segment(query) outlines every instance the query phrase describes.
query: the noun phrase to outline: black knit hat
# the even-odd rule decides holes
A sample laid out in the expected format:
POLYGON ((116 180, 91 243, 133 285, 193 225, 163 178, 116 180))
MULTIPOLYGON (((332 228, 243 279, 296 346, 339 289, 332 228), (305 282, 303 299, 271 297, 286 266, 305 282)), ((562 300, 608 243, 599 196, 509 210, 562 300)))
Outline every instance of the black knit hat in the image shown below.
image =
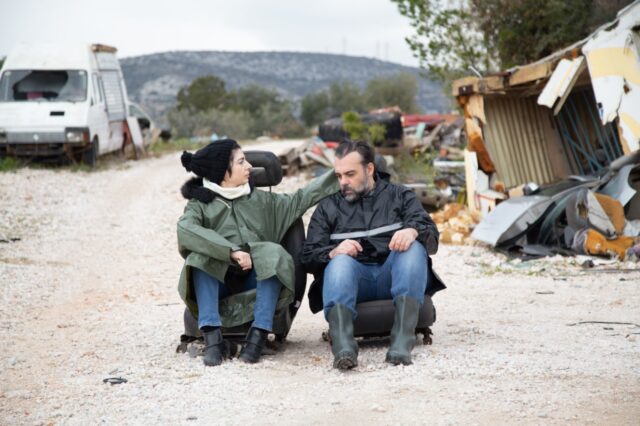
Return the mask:
POLYGON ((223 139, 211 143, 195 152, 195 154, 184 151, 181 157, 182 164, 188 172, 192 172, 217 184, 220 184, 224 178, 230 164, 233 149, 240 149, 240 145, 235 140, 229 139, 223 139))

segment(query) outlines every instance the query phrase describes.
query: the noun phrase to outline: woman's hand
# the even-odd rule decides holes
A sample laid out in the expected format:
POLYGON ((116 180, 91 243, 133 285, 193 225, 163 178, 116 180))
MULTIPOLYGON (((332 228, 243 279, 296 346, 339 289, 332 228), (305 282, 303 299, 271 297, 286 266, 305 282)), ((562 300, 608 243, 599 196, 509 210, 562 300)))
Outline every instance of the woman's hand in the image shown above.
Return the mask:
POLYGON ((238 250, 231 253, 230 258, 234 261, 244 270, 248 270, 252 269, 252 260, 250 254, 246 252, 238 250))

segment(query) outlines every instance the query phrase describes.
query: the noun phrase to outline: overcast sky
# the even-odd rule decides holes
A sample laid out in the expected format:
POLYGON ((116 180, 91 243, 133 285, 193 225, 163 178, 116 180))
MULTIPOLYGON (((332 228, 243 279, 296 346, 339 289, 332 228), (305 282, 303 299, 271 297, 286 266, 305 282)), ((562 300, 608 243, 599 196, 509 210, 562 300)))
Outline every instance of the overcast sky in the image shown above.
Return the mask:
POLYGON ((173 50, 275 51, 289 51, 333 53, 372 57, 413 66, 418 66, 403 38, 413 33, 407 19, 400 15, 395 5, 389 0, 208 0, 167 1, 163 0, 62 0, 50 1, 28 0, 0 0, 0 56, 6 56, 17 43, 47 42, 54 43, 91 43, 98 42, 118 47, 119 57, 124 57, 173 50))

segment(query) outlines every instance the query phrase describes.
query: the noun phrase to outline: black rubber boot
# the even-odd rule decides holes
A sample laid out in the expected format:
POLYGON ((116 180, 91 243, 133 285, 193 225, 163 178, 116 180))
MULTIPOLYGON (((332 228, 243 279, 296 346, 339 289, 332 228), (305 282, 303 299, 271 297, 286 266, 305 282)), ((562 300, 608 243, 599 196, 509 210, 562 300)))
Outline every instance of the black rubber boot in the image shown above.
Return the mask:
POLYGON ((240 360, 249 363, 257 363, 260 358, 268 336, 268 332, 264 330, 252 327, 249 331, 246 337, 246 343, 239 355, 240 360))
POLYGON ((400 365, 398 364, 408 365, 412 364, 411 357, 411 351, 415 344, 415 329, 417 324, 420 306, 414 298, 407 296, 400 296, 394 299, 395 311, 394 323, 390 333, 390 346, 386 355, 385 361, 394 365, 400 365))
POLYGON ((205 346, 203 358, 203 361, 206 366, 216 366, 221 364, 224 358, 228 357, 228 348, 223 338, 220 328, 216 328, 211 331, 204 331, 202 332, 204 339, 205 346))
POLYGON ((333 367, 341 370, 345 370, 353 368, 357 366, 358 345, 353 335, 353 318, 352 313, 345 305, 337 304, 330 309, 328 317, 332 351, 334 356, 333 367))

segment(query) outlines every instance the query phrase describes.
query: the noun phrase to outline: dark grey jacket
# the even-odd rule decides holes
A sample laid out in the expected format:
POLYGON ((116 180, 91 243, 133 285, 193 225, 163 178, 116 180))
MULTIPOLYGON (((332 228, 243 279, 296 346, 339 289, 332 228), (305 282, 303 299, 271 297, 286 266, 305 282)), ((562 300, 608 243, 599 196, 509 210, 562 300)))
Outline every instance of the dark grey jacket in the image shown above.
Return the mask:
MULTIPOLYGON (((322 309, 322 274, 329 261, 329 252, 345 239, 355 239, 363 246, 363 251, 355 258, 362 263, 384 263, 390 252, 388 246, 392 236, 398 229, 413 228, 418 231, 417 241, 423 243, 431 255, 437 251, 439 233, 437 228, 411 189, 388 182, 388 174, 377 173, 375 189, 369 194, 356 202, 348 202, 339 191, 320 202, 311 219, 308 229, 307 238, 303 248, 301 260, 307 272, 314 274, 315 280, 309 292, 309 299, 311 310, 316 312, 322 309)), ((429 266, 427 294, 431 295, 446 287, 429 266)), ((430 257, 428 261, 431 267, 430 257)))

